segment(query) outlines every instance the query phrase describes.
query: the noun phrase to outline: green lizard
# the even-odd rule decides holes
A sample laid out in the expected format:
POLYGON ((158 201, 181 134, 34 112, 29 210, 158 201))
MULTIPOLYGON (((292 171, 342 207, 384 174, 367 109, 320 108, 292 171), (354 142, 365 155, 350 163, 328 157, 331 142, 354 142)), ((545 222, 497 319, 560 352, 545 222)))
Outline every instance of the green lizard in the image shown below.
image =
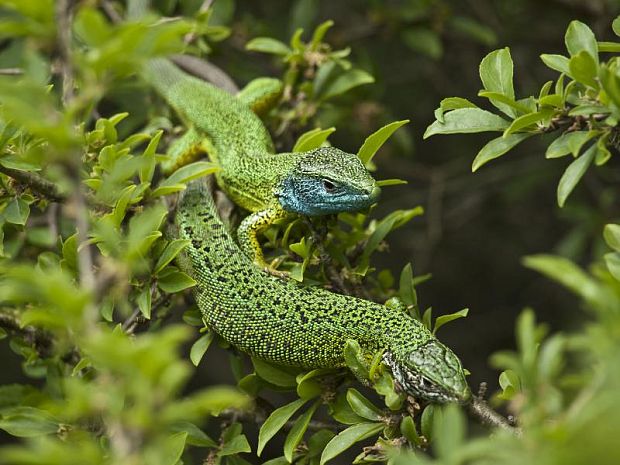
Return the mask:
POLYGON ((263 359, 281 364, 310 368, 344 366, 344 346, 348 339, 356 340, 366 353, 372 354, 384 350, 383 360, 390 368, 395 379, 409 394, 435 402, 468 402, 471 396, 460 361, 452 351, 441 343, 419 322, 400 309, 330 292, 320 287, 305 287, 291 280, 281 280, 262 272, 253 266, 249 258, 241 252, 218 216, 213 200, 204 182, 196 181, 189 186, 180 200, 175 214, 176 236, 189 241, 189 245, 179 260, 180 267, 197 281, 195 296, 206 325, 242 351, 263 359))
POLYGON ((273 274, 284 276, 266 264, 257 236, 263 230, 275 221, 292 214, 317 216, 365 209, 378 200, 380 189, 357 156, 331 147, 320 148, 307 152, 274 154, 272 139, 257 115, 248 106, 259 107, 279 91, 273 80, 255 82, 237 98, 205 82, 187 75, 166 59, 155 59, 146 64, 143 75, 174 109, 190 129, 171 149, 171 162, 165 167, 169 170, 207 154, 221 169, 216 175, 219 185, 236 204, 252 212, 241 223, 237 232, 240 245, 247 255, 253 257, 255 263, 273 274), (265 96, 261 88, 269 88, 272 92, 265 96))

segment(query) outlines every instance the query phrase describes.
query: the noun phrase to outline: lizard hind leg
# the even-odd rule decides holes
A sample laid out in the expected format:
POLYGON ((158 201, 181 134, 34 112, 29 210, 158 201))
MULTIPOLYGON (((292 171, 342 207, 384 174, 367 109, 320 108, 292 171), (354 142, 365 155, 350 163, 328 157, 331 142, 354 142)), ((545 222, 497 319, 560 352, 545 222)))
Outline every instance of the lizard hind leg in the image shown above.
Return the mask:
POLYGON ((260 243, 258 239, 258 235, 277 220, 287 217, 288 213, 280 207, 272 207, 252 213, 245 218, 240 224, 237 230, 237 235, 240 247, 246 256, 253 260, 254 264, 265 271, 277 277, 288 277, 287 273, 276 269, 269 265, 265 260, 260 243))
POLYGON ((252 109, 255 114, 261 117, 268 113, 278 102, 282 94, 284 88, 283 83, 279 79, 262 77, 251 81, 241 90, 237 93, 236 97, 252 109))

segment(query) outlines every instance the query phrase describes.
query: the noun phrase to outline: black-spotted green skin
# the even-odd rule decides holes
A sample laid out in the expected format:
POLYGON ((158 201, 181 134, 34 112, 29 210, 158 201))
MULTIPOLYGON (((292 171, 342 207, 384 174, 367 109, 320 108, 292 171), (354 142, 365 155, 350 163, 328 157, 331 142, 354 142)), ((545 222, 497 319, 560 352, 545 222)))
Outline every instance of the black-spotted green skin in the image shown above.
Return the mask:
POLYGON ((259 233, 277 220, 292 214, 315 216, 366 209, 378 200, 380 190, 357 155, 329 147, 322 147, 306 152, 275 153, 270 135, 255 112, 264 112, 280 93, 281 83, 273 79, 259 79, 254 81, 236 97, 185 73, 165 59, 154 59, 146 64, 142 74, 183 120, 188 129, 185 136, 176 141, 170 149, 168 162, 163 164, 164 171, 171 171, 208 154, 209 158, 221 168, 216 175, 218 184, 236 204, 252 212, 239 226, 239 239, 244 252, 253 258, 256 265, 273 272, 266 264, 257 237, 259 233))
POLYGON ((235 347, 251 355, 280 364, 311 368, 344 366, 344 348, 347 340, 356 340, 365 352, 372 353, 385 349, 384 359, 401 385, 412 394, 437 402, 466 402, 470 394, 459 359, 419 322, 400 310, 353 297, 333 293, 319 287, 305 287, 293 281, 281 279, 259 271, 241 251, 220 219, 210 194, 204 183, 194 182, 188 188, 178 205, 175 220, 178 237, 189 240, 190 244, 179 261, 181 267, 197 281, 195 296, 206 324, 235 347))

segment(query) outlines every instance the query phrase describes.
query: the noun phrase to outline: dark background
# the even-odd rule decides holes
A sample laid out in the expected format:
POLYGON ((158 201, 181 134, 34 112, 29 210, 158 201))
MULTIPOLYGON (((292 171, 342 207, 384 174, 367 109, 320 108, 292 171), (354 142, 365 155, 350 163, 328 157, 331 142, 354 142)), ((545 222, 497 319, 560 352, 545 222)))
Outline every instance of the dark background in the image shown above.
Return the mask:
MULTIPOLYGON (((337 48, 351 46, 353 62, 375 75, 376 83, 365 87, 340 105, 346 110, 336 115, 326 110, 321 116, 322 128, 335 123, 339 129, 329 140, 343 150, 356 151, 367 135, 389 121, 408 118, 412 120, 376 157, 378 179, 398 177, 409 181, 409 185, 386 188, 378 212, 423 205, 426 212, 390 237, 390 250, 380 255, 378 266, 387 266, 396 273, 410 260, 417 274, 432 273, 434 278, 418 288, 423 307, 432 306, 436 315, 470 307, 469 316, 440 330, 440 337, 455 350, 471 373, 471 386, 487 380, 492 390, 496 387, 497 373, 488 365, 488 357, 496 350, 514 348, 514 320, 525 306, 532 306, 552 330, 570 330, 586 319, 572 295, 521 265, 522 256, 538 253, 558 253, 585 265, 600 255, 597 242, 604 224, 620 216, 617 199, 604 187, 619 179, 618 161, 612 159, 604 169, 590 170, 563 210, 555 204, 555 187, 569 160, 544 160, 544 149, 548 140, 532 138, 507 155, 471 174, 471 161, 490 136, 470 135, 437 136, 422 141, 423 130, 434 120, 433 111, 444 97, 461 96, 485 106, 476 95, 481 86, 477 72, 480 60, 493 49, 509 46, 515 63, 515 88, 518 98, 537 93, 543 83, 556 76, 539 61, 540 53, 564 53, 563 33, 572 18, 586 22, 601 40, 614 40, 610 24, 620 10, 619 1, 522 0, 332 1, 296 1, 271 0, 230 2, 218 0, 217 20, 232 27, 232 37, 216 46, 210 59, 242 84, 258 75, 280 75, 277 63, 268 57, 243 50, 249 38, 268 34, 286 42, 297 25, 309 30, 327 18, 336 22, 326 39, 337 48), (432 58, 406 44, 407 31, 421 29, 434 32, 444 52, 432 58), (479 37, 454 26, 456 18, 467 18, 480 26, 479 37)), ((204 371, 198 371, 193 386, 232 381, 225 353, 218 350, 208 353, 204 371)), ((0 342, 1 384, 21 381, 20 357, 12 354, 6 341, 0 342)), ((8 437, 0 431, 0 443, 8 437)))

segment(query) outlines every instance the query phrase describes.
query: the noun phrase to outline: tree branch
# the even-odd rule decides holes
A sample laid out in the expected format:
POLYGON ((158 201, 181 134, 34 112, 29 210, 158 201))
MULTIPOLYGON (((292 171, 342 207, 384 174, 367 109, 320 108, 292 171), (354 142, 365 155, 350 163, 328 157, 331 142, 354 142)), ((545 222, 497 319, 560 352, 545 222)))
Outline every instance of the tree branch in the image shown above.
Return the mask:
POLYGON ((209 82, 215 86, 232 94, 239 92, 239 88, 231 77, 219 67, 211 63, 196 57, 188 55, 177 55, 170 56, 171 60, 178 66, 191 74, 209 82))
POLYGON ((63 87, 63 101, 65 105, 73 99, 74 95, 74 71, 71 53, 71 34, 72 28, 71 21, 73 0, 57 0, 55 13, 58 33, 57 42, 60 54, 60 65, 63 87))
POLYGON ((61 202, 66 200, 66 196, 59 192, 55 184, 40 176, 31 172, 23 171, 5 167, 0 164, 0 172, 27 186, 36 193, 40 194, 49 200, 56 202, 61 202))
POLYGON ((4 329, 9 333, 14 334, 18 334, 24 337, 27 341, 33 345, 36 351, 42 358, 46 358, 52 356, 53 339, 48 334, 41 330, 30 326, 22 327, 19 317, 15 314, 12 314, 5 311, 0 311, 0 328, 4 329))
POLYGON ((474 397, 472 401, 469 405, 469 411, 484 424, 490 425, 510 432, 518 436, 522 434, 521 429, 513 426, 508 420, 490 407, 486 401, 479 397, 474 397))

